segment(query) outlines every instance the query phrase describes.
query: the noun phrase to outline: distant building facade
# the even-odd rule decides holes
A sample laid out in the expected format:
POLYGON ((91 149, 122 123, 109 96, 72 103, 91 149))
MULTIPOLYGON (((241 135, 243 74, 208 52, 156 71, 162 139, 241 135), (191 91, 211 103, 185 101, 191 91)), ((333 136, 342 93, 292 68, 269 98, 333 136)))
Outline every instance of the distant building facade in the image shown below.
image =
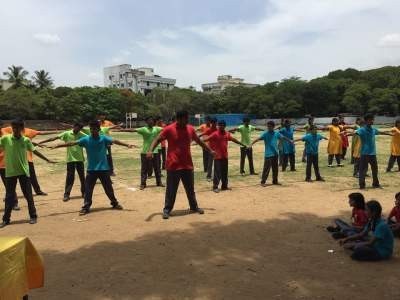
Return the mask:
POLYGON ((10 88, 10 86, 11 88, 13 84, 9 81, 4 79, 0 79, 0 90, 6 90, 10 88))
POLYGON ((234 78, 230 75, 222 75, 217 77, 217 82, 213 83, 210 83, 202 84, 202 88, 203 92, 208 93, 219 93, 221 92, 228 87, 232 87, 241 86, 249 88, 257 87, 259 85, 257 84, 245 83, 243 78, 234 78))
POLYGON ((170 90, 174 88, 176 83, 176 79, 166 78, 159 76, 154 73, 154 69, 142 67, 142 68, 133 69, 130 64, 124 64, 120 65, 112 66, 104 68, 104 87, 112 87, 122 89, 129 89, 135 92, 139 92, 145 95, 155 88, 170 90))

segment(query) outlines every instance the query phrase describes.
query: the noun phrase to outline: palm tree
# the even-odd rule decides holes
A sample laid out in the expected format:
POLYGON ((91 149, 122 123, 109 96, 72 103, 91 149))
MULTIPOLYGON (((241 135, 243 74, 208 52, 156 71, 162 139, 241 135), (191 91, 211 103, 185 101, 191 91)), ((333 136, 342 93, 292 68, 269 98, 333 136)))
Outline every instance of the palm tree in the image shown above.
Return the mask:
POLYGON ((23 86, 27 82, 26 77, 29 73, 28 71, 24 70, 22 66, 17 66, 13 65, 7 69, 10 71, 4 72, 3 71, 3 75, 6 76, 8 81, 13 84, 12 87, 14 88, 18 88, 23 86))
POLYGON ((44 89, 51 88, 53 85, 53 81, 51 77, 49 76, 49 72, 47 72, 44 70, 34 71, 35 75, 32 77, 32 81, 33 79, 35 85, 40 89, 44 89))

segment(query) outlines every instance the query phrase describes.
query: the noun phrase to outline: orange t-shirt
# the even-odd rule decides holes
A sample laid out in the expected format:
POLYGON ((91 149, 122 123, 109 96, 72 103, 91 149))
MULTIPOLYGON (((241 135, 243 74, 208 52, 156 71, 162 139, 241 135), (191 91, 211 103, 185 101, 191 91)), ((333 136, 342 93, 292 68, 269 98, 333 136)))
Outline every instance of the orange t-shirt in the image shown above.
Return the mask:
POLYGON ((109 127, 114 126, 114 123, 110 121, 106 120, 105 120, 101 122, 101 126, 104 127, 109 127))
MULTIPOLYGON (((31 140, 37 136, 37 135, 41 132, 36 130, 28 128, 25 128, 22 133, 23 135, 31 140)), ((6 127, 2 129, 2 133, 5 134, 13 134, 12 127, 6 127)), ((32 152, 28 151, 27 155, 28 161, 29 162, 33 162, 33 156, 32 152)))

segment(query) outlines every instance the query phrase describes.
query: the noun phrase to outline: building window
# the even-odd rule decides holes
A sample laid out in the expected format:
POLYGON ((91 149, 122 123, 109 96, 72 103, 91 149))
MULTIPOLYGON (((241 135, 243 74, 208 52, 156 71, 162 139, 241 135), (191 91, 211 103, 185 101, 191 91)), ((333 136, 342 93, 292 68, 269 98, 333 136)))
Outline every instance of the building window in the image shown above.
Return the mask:
POLYGON ((148 80, 146 83, 147 86, 150 86, 150 82, 148 80))
POLYGON ((160 83, 158 81, 157 86, 160 87, 160 83))
POLYGON ((131 87, 132 87, 132 82, 128 82, 128 86, 131 87))
POLYGON ((124 88, 124 84, 122 82, 120 86, 122 88, 124 88))
POLYGON ((123 77, 121 73, 120 75, 120 79, 124 78, 123 77))
POLYGON ((110 75, 109 78, 109 80, 112 80, 112 77, 114 76, 110 75))

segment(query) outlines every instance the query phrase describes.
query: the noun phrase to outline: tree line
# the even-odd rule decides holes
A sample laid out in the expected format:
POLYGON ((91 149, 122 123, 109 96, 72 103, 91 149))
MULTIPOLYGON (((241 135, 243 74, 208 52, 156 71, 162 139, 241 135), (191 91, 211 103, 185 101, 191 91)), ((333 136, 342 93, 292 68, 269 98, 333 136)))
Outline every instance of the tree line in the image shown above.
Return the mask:
POLYGON ((321 116, 329 116, 344 113, 360 115, 368 112, 385 115, 398 115, 400 107, 400 67, 391 66, 364 71, 354 69, 336 70, 325 76, 307 81, 297 77, 293 77, 274 82, 269 82, 254 88, 248 88, 240 86, 227 88, 221 94, 208 94, 188 89, 177 88, 168 91, 156 89, 146 96, 127 90, 99 87, 53 87, 53 80, 45 70, 35 71, 31 81, 27 79, 29 73, 20 66, 12 66, 3 75, 13 85, 10 89, 0 92, 0 119, 10 119, 16 117, 27 119, 42 119, 66 121, 87 121, 99 114, 106 114, 110 120, 124 120, 126 112, 137 112, 140 119, 148 115, 161 116, 168 120, 177 110, 186 109, 192 114, 246 113, 260 118, 299 117, 308 115, 321 116))

